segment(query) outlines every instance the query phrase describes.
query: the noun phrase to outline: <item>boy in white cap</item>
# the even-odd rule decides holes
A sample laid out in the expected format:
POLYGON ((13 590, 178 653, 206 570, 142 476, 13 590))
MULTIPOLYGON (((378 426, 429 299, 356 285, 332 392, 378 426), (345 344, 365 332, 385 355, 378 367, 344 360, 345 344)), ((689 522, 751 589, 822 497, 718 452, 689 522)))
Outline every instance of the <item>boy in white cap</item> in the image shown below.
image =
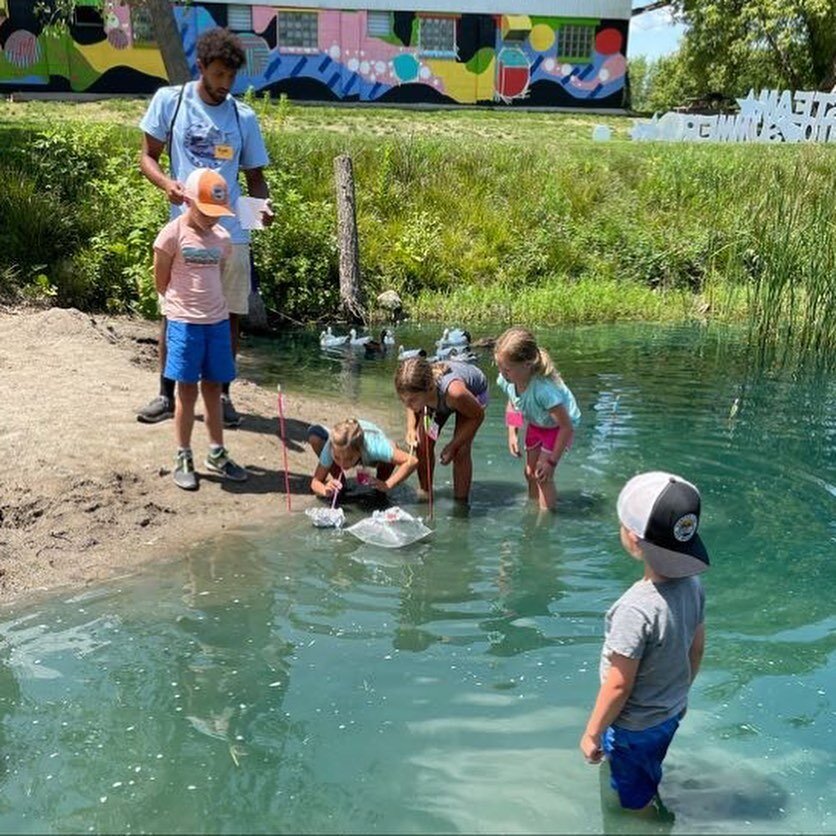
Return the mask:
POLYGON ((627 552, 644 563, 644 575, 607 611, 600 667, 601 687, 579 747, 590 763, 598 763, 606 756, 610 769, 610 782, 623 808, 642 811, 656 799, 664 757, 687 707, 688 693, 701 664, 705 641, 703 588, 697 575, 709 568, 709 558, 698 532, 701 504, 697 487, 678 476, 662 472, 648 472, 634 477, 623 488, 617 501, 621 542, 627 552))
POLYGON ((187 178, 184 190, 189 209, 171 221, 161 230, 154 243, 154 272, 157 291, 165 296, 167 326, 166 339, 168 347, 164 375, 178 383, 175 410, 175 435, 178 446, 174 476, 175 485, 188 491, 198 488, 191 447, 191 440, 199 383, 205 407, 205 420, 210 446, 205 465, 211 471, 234 481, 246 481, 248 472, 230 459, 223 445, 222 386, 236 378, 235 363, 232 355, 228 308, 221 281, 222 268, 231 251, 230 235, 218 222, 220 218, 231 215, 228 187, 224 177, 211 169, 197 168, 187 178))

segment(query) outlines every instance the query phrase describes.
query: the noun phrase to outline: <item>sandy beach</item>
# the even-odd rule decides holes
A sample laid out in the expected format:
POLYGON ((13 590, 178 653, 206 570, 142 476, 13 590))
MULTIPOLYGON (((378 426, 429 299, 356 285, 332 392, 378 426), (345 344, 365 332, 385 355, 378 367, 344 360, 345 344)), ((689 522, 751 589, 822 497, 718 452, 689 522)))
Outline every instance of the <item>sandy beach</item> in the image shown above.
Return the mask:
MULTIPOLYGON (((248 482, 234 485, 208 474, 202 466, 207 441, 202 423, 196 423, 193 444, 201 480, 198 493, 179 491, 171 479, 174 446, 172 421, 147 426, 136 421, 136 409, 156 394, 156 323, 124 318, 91 316, 78 311, 55 308, 43 311, 11 310, 0 312, 0 394, 4 406, 0 418, 0 451, 5 468, 0 484, 0 600, 8 601, 25 593, 85 585, 146 567, 152 561, 175 556, 192 544, 217 536, 222 530, 279 518, 285 511, 284 481, 275 394, 246 380, 235 381, 233 392, 235 406, 246 418, 241 428, 226 432, 225 441, 233 457, 251 472, 248 482)), ((323 404, 291 394, 285 398, 291 489, 297 510, 311 503, 308 488, 313 459, 304 442, 308 423, 323 419, 323 404)))

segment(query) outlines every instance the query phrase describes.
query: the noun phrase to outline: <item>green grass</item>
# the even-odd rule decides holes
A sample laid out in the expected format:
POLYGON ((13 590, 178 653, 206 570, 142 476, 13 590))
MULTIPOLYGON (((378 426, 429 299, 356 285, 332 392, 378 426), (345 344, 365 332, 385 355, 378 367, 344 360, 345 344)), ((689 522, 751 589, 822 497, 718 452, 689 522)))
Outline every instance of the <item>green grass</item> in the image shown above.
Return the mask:
MULTIPOLYGON (((616 138, 627 140, 634 120, 620 117, 549 113, 515 110, 431 110, 376 107, 301 105, 255 97, 247 99, 258 112, 262 126, 267 130, 278 129, 290 134, 320 131, 343 136, 383 137, 431 137, 535 144, 557 150, 565 142, 589 142, 594 125, 606 124, 612 129, 616 138)), ((70 121, 97 122, 136 127, 147 106, 148 99, 117 98, 82 104, 50 101, 0 102, 0 120, 20 124, 39 125, 70 121)))
MULTIPOLYGON (((836 191, 832 175, 836 154, 833 146, 676 145, 629 142, 633 119, 502 110, 429 111, 350 107, 304 107, 253 98, 273 162, 267 173, 277 212, 277 225, 255 237, 254 250, 268 306, 299 319, 331 318, 337 301, 333 158, 349 152, 355 168, 363 277, 370 298, 386 288, 400 292, 414 316, 558 323, 640 320, 724 319, 750 322, 752 337, 764 345, 796 346, 816 354, 836 354, 834 282, 836 191), (593 144, 591 130, 600 123, 611 125, 615 140, 593 144)), ((0 104, 0 164, 26 171, 38 187, 67 200, 65 182, 79 166, 96 171, 82 200, 96 206, 99 249, 76 256, 106 283, 123 283, 107 302, 148 310, 153 300, 145 255, 162 204, 131 164, 140 141, 136 125, 148 102, 124 99, 80 105, 36 102, 0 104), (124 189, 150 203, 136 223, 120 209, 117 193, 124 189), (46 157, 25 152, 32 139, 46 135, 46 157), (110 199, 101 201, 105 178, 111 178, 110 199), (118 249, 127 236, 135 246, 118 249)))

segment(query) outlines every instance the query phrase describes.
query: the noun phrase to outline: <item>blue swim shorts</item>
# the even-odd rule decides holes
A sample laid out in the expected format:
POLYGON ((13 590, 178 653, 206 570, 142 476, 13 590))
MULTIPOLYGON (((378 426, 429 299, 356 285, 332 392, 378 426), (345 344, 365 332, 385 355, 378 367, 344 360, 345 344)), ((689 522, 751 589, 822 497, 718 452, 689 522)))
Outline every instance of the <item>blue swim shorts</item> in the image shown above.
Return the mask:
POLYGON ((679 724, 679 717, 674 717, 655 726, 639 731, 630 730, 611 725, 603 735, 602 746, 610 766, 612 788, 617 792, 622 807, 633 810, 644 809, 656 795, 662 776, 662 763, 679 724))
POLYGON ((209 325, 190 323, 168 320, 166 334, 167 355, 164 376, 179 382, 196 383, 200 380, 218 383, 230 382, 235 379, 236 373, 234 360, 232 355, 230 325, 228 320, 209 325))

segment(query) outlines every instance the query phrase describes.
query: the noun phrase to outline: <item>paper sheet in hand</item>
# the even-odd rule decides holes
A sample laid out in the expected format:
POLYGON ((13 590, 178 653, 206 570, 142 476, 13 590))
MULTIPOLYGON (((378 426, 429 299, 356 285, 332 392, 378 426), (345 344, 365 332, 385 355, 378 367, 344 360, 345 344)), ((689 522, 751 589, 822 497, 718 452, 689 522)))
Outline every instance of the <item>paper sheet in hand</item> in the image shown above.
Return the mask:
POLYGON ((246 230, 263 229, 262 214, 266 207, 267 200, 246 196, 242 196, 238 198, 236 207, 238 218, 242 228, 246 230))

